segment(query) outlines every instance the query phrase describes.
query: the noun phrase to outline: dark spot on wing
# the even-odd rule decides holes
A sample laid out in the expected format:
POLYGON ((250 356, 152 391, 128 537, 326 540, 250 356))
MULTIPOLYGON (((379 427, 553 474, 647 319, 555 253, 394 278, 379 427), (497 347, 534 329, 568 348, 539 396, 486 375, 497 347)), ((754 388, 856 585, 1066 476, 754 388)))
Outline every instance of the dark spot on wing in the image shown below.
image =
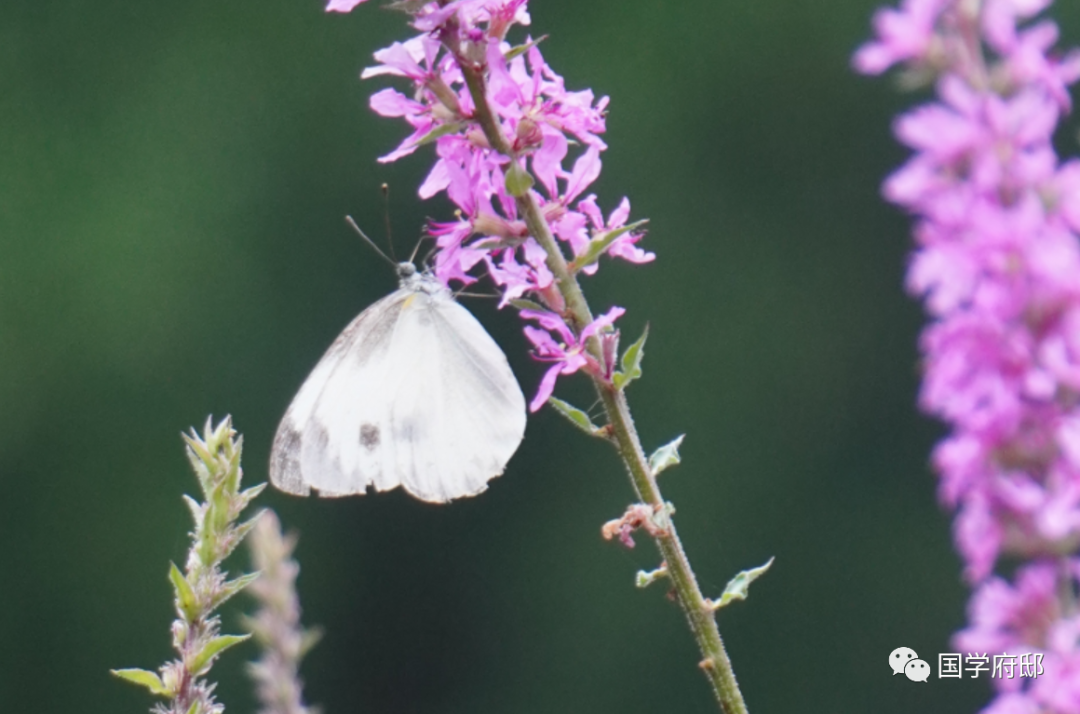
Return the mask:
POLYGON ((360 444, 370 452, 380 444, 380 432, 379 427, 368 423, 361 425, 360 432, 360 444))

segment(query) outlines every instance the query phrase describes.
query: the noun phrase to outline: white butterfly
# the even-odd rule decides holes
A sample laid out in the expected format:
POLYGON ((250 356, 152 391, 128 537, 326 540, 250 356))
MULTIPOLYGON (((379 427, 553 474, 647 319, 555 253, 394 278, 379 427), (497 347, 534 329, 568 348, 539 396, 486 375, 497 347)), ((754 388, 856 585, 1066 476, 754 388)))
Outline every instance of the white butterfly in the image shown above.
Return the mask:
POLYGON ((431 273, 420 273, 410 261, 396 264, 401 288, 364 310, 337 338, 301 387, 284 416, 275 436, 270 461, 270 480, 279 490, 306 496, 314 488, 322 497, 364 493, 370 485, 380 492, 399 486, 424 501, 440 502, 481 493, 492 478, 500 475, 523 438, 526 418, 524 397, 502 351, 479 323, 431 273))

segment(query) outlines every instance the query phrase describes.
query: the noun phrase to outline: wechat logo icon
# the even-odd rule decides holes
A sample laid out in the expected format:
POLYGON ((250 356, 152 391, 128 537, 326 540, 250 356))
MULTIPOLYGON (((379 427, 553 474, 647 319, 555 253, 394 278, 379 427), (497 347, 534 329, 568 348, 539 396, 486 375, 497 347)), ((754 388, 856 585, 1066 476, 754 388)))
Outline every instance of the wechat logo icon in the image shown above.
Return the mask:
POLYGON ((890 652, 889 663, 894 675, 903 674, 912 681, 921 682, 926 682, 930 675, 930 668, 927 662, 918 658, 917 654, 913 649, 906 647, 899 647, 890 652))

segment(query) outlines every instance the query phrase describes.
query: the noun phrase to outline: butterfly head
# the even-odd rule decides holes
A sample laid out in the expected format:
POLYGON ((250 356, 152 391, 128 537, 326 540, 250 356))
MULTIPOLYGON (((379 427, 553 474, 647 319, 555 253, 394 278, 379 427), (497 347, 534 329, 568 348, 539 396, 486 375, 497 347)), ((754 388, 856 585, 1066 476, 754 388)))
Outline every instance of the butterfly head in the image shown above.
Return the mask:
POLYGON ((396 270, 401 288, 416 291, 421 291, 431 294, 446 290, 445 286, 428 270, 421 271, 411 262, 404 261, 397 264, 396 270))

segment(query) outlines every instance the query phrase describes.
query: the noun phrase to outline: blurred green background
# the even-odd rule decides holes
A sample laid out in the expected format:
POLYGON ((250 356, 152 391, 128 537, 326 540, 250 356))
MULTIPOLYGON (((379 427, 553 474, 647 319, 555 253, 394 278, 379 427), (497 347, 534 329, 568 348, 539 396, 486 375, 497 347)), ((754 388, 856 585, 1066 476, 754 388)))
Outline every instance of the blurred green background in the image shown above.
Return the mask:
MULTIPOLYGON (((391 214, 399 249, 411 245, 426 217, 447 218, 445 201, 419 202, 414 190, 432 160, 430 150, 388 167, 374 163, 406 134, 405 125, 373 116, 366 98, 388 82, 357 80, 373 51, 407 35, 401 16, 366 6, 348 16, 325 15, 320 0, 140 2, 4 0, 0 19, 0 712, 137 712, 149 707, 150 696, 107 676, 109 667, 158 665, 169 655, 167 562, 184 556, 188 518, 179 496, 195 489, 177 434, 211 414, 231 413, 246 438, 247 482, 265 481, 270 438, 289 400, 327 345, 355 314, 394 287, 394 276, 343 225, 345 213, 382 235, 381 182, 392 185, 391 214)), ((595 309, 625 305, 624 336, 652 323, 645 375, 630 397, 648 449, 687 431, 683 465, 662 478, 704 589, 715 595, 733 573, 776 556, 774 570, 718 618, 751 712, 975 711, 989 696, 988 681, 913 683, 892 675, 885 662, 893 647, 910 646, 933 663, 962 622, 967 594, 926 457, 941 428, 916 412, 918 307, 901 290, 910 222, 879 199, 879 182, 905 155, 888 133, 892 115, 918 99, 849 71, 849 54, 867 35, 873 2, 534 0, 531 13, 547 59, 569 84, 612 96, 604 174, 596 189, 606 210, 629 194, 635 217, 650 217, 654 265, 607 264, 586 286, 595 309)), ((714 711, 692 638, 662 588, 634 590, 633 573, 658 561, 647 541, 631 552, 600 540, 599 529, 632 499, 627 479, 609 447, 588 441, 547 409, 530 418, 526 439, 504 475, 482 497, 437 508, 396 493, 335 501, 301 500, 270 492, 262 501, 299 532, 304 620, 328 631, 305 665, 308 698, 332 714, 714 711)), ((504 346, 527 395, 541 376, 514 317, 476 299, 467 304, 504 346)), ((230 652, 219 665, 220 697, 232 713, 254 711, 242 668, 251 647, 230 652)), ((1080 8, 1060 7, 1065 41, 1080 41, 1080 8)), ((558 394, 588 405, 584 383, 561 382, 558 394)))

